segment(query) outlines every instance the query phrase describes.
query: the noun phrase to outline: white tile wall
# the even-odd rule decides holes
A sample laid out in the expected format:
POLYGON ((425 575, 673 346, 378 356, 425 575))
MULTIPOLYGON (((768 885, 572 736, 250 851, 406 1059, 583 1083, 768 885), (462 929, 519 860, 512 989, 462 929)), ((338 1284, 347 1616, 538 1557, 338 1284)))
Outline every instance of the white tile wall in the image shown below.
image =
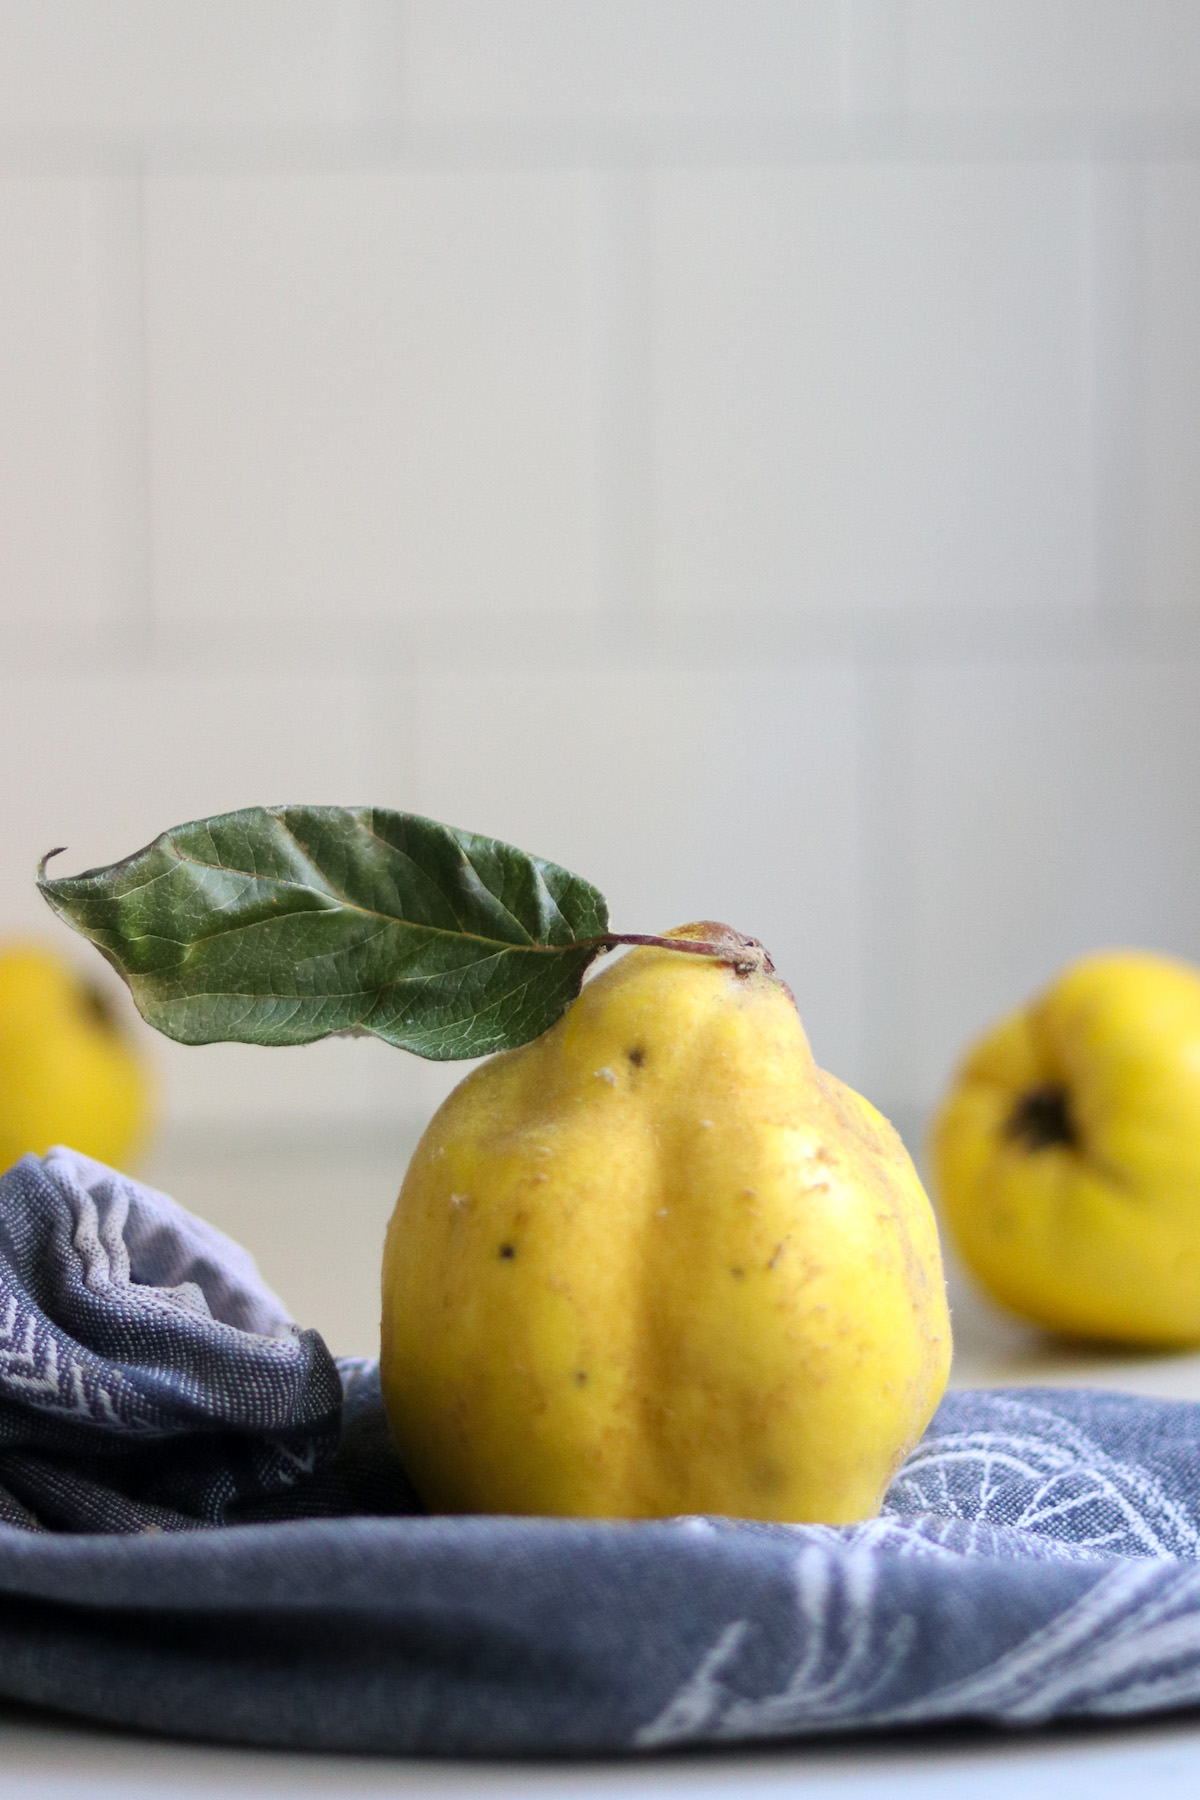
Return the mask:
POLYGON ((1149 605, 1194 608, 1200 605, 1200 330, 1200 165, 1151 166, 1146 178, 1143 410, 1144 445, 1139 497, 1143 534, 1142 594, 1149 605))
POLYGON ((1077 175, 1069 167, 873 167, 668 172, 657 178, 651 198, 656 595, 671 614, 930 607, 1019 609, 1081 605, 1091 596, 1090 470, 1082 306, 1082 202, 1077 175))
MULTIPOLYGON (((1200 411, 1200 16, 1191 0, 833 0, 613 4, 448 0, 204 0, 0 0, 0 905, 0 929, 44 924, 30 876, 40 850, 67 840, 76 866, 121 855, 181 818, 263 798, 377 799, 511 837, 600 881, 622 925, 654 927, 709 913, 760 932, 795 985, 819 1056, 915 1123, 961 1040, 1075 950, 1118 934, 1200 957, 1195 924, 1200 411)), ((454 1076, 368 1043, 297 1051, 161 1050, 168 1117, 176 1129, 363 1131, 426 1111, 454 1076)))
POLYGON ((0 0, 0 118, 7 129, 80 131, 98 128, 126 133, 147 128, 246 127, 333 122, 353 114, 358 70, 354 6, 331 0, 37 0, 0 0))
POLYGON ((1194 110, 1200 102, 1200 12, 1190 0, 909 0, 909 96, 914 108, 935 110, 1088 111, 1118 115, 1194 110))
POLYGON ((1200 810, 1195 802, 1200 759, 1200 662, 1136 661, 919 666, 911 676, 910 837, 904 878, 909 886, 914 948, 896 997, 907 1013, 910 1034, 909 1101, 919 1104, 946 1079, 964 1042, 1049 979, 1063 962, 1096 947, 1141 945, 1200 961, 1200 810))
POLYGON ((106 555, 102 361, 102 208, 98 182, 82 178, 0 179, 0 533, 0 616, 8 620, 98 621, 109 608, 106 555))
POLYGON ((835 110, 840 100, 841 10, 835 0, 711 0, 703 6, 681 5, 675 0, 443 0, 410 0, 406 8, 407 94, 413 117, 420 122, 471 124, 512 123, 567 126, 694 120, 759 120, 835 110))
POLYGON ((162 179, 150 183, 147 212, 149 375, 157 603, 163 620, 466 616, 532 618, 584 612, 592 603, 593 558, 587 485, 586 378, 579 182, 567 172, 470 170, 162 179))

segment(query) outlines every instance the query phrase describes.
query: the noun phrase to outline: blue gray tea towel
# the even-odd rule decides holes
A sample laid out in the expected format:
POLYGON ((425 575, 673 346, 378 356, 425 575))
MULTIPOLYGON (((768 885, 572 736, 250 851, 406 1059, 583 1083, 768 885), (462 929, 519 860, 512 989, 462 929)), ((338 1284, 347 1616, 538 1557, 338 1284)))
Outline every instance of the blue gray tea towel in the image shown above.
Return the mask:
POLYGON ((262 1744, 437 1753, 628 1750, 972 1719, 1027 1725, 1062 1716, 1117 1716, 1200 1704, 1200 1406, 1077 1390, 951 1394, 895 1481, 881 1518, 855 1527, 771 1526, 707 1517, 638 1524, 421 1515, 387 1437, 374 1364, 334 1362, 317 1335, 293 1327, 243 1251, 163 1197, 68 1150, 24 1160, 0 1180, 0 1695, 150 1730, 262 1744))

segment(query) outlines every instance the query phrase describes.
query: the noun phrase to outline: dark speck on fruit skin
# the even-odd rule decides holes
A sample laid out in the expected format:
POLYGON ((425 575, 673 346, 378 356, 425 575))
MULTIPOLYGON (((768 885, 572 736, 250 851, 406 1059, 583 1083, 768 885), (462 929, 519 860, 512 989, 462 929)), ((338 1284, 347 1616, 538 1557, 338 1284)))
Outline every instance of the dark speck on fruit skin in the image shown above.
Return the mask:
POLYGON ((516 1252, 515 1246, 511 1243, 506 1242, 499 1246, 498 1254, 501 1259, 508 1260, 515 1258, 516 1252))
POLYGON ((731 1275, 735 1278, 740 1279, 744 1278, 744 1270, 741 1266, 736 1266, 731 1269, 731 1275))
POLYGON ((646 1057, 646 1053, 644 1047, 640 1046, 636 1046, 627 1052, 628 1059, 632 1066, 639 1068, 644 1064, 646 1057))
POLYGON ((574 1381, 577 1386, 582 1386, 586 1384, 588 1380, 588 1376, 587 1372, 583 1370, 578 1370, 574 1376, 574 1381))

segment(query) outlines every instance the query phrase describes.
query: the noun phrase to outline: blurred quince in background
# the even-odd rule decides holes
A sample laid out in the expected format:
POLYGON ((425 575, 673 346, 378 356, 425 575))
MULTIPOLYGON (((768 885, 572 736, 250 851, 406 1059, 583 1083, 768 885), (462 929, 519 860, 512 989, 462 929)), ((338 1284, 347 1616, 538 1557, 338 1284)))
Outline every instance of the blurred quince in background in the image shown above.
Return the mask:
POLYGON ((934 1119, 931 1143, 934 1182, 943 1218, 967 1265, 992 1297, 1039 1324, 1072 1336, 1151 1346, 1200 1345, 1200 968, 1146 951, 1108 951, 1075 961, 1023 1009, 999 1023, 970 1049, 934 1119))
POLYGON ((28 1152, 43 1154, 54 1144, 64 1144, 119 1168, 127 1166, 143 1144, 150 1124, 151 1088, 149 1073, 104 992, 78 976, 68 962, 36 943, 12 942, 0 946, 0 1171, 28 1152))

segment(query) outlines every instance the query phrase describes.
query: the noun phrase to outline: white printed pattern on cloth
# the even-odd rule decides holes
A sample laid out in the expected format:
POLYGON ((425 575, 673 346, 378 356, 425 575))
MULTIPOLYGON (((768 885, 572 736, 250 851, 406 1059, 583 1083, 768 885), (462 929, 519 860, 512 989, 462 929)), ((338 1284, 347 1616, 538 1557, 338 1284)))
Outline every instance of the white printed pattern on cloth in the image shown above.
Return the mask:
POLYGON ((1200 1571, 1178 1560, 1200 1554, 1200 1531, 1148 1472, 1108 1457, 1082 1433, 1051 1412, 1015 1401, 1003 1403, 1014 1431, 950 1433, 924 1440, 892 1486, 888 1515, 845 1533, 809 1527, 793 1567, 802 1649, 785 1685, 763 1696, 740 1693, 732 1677, 754 1630, 748 1619, 724 1627, 688 1679, 634 1739, 643 1748, 698 1738, 739 1739, 835 1728, 846 1723, 878 1727, 973 1715, 1032 1724, 1062 1712, 1117 1715, 1200 1702, 1200 1571), (1132 1550, 1138 1558, 1108 1570, 1084 1596, 982 1668, 906 1703, 879 1704, 915 1644, 916 1618, 885 1616, 878 1602, 879 1547, 959 1561, 962 1549, 990 1549, 987 1533, 1026 1535, 1063 1561, 1094 1561, 1132 1550), (969 1536, 952 1552, 935 1541, 939 1522, 965 1524, 969 1536), (1069 1523, 1085 1527, 1078 1539, 1054 1538, 1069 1523))
MULTIPOLYGON (((72 1356, 70 1338, 58 1332, 19 1296, 10 1292, 0 1303, 0 1397, 7 1390, 16 1399, 34 1403, 38 1410, 93 1424, 115 1426, 127 1433, 154 1432, 156 1426, 129 1407, 121 1409, 113 1388, 99 1377, 96 1359, 72 1356)), ((212 1317, 200 1289, 192 1282, 168 1289, 134 1283, 124 1234, 129 1212, 128 1196, 114 1183, 100 1209, 86 1190, 74 1195, 74 1227, 71 1238, 84 1286, 95 1295, 118 1292, 125 1306, 131 1303, 147 1313, 212 1317)))
POLYGON ((0 1321, 0 1395, 6 1389, 26 1398, 36 1396, 37 1408, 93 1423, 118 1425, 126 1429, 136 1428, 136 1423, 118 1415, 111 1391, 93 1377, 89 1387, 84 1366, 70 1355, 60 1355, 59 1342, 50 1330, 39 1331, 37 1316, 21 1307, 15 1294, 6 1296, 0 1321))
POLYGON ((1107 1557, 1118 1554, 1200 1556, 1200 1528, 1145 1469, 1112 1458, 1057 1413, 1024 1401, 990 1397, 989 1411, 1011 1420, 1011 1430, 967 1432, 925 1437, 901 1469, 885 1500, 886 1514, 909 1518, 931 1514, 960 1521, 968 1528, 970 1549, 989 1550, 989 1533, 996 1527, 1032 1534, 1064 1557, 1107 1557))

